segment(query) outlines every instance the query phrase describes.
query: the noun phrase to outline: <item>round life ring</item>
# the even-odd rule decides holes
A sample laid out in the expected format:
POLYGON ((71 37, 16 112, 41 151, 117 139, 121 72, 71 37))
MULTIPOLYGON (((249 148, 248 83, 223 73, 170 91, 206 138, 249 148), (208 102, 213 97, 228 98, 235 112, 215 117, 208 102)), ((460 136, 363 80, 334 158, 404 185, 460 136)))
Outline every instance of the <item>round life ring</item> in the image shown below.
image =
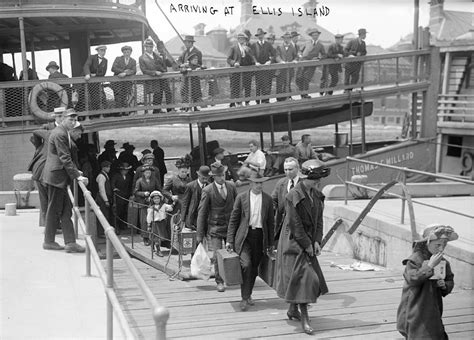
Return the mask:
POLYGON ((473 168, 474 161, 473 160, 474 157, 472 153, 468 152, 465 152, 462 156, 461 163, 463 171, 463 172, 467 173, 471 171, 473 168))
POLYGON ((66 90, 60 85, 56 83, 47 81, 35 85, 32 89, 29 96, 29 101, 30 111, 38 118, 42 120, 49 121, 53 120, 52 112, 47 112, 42 109, 38 106, 38 96, 45 91, 48 90, 55 93, 59 96, 60 102, 60 107, 64 107, 67 108, 68 104, 68 95, 66 90))

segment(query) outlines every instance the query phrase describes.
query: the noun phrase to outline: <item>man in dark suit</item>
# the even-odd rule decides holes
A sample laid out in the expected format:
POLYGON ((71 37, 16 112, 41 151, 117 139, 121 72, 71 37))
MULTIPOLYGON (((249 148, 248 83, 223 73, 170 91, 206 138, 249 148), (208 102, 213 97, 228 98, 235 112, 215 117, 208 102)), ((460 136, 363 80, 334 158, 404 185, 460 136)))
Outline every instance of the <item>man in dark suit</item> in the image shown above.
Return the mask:
MULTIPOLYGON (((132 47, 126 45, 121 48, 123 55, 116 58, 112 66, 111 70, 114 74, 116 76, 122 79, 128 76, 136 75, 136 60, 131 57, 132 47)), ((131 93, 132 83, 127 81, 120 81, 122 82, 112 83, 112 88, 114 92, 116 107, 128 107, 127 98, 131 93)))
MULTIPOLYGON (((167 72, 167 68, 172 66, 171 62, 164 53, 164 45, 162 41, 157 41, 157 48, 160 53, 153 52, 154 42, 150 39, 146 39, 144 43, 145 53, 139 57, 139 63, 142 74, 151 76, 158 77, 162 74, 167 72)), ((153 94, 153 100, 152 104, 155 106, 161 106, 163 94, 165 94, 166 104, 172 104, 172 95, 168 80, 169 79, 164 79, 158 78, 155 80, 145 82, 145 94, 153 94)), ((152 113, 160 113, 162 109, 155 108, 152 113)), ((171 108, 167 108, 168 113, 169 112, 174 110, 171 108)))
MULTIPOLYGON (((97 54, 89 56, 85 63, 83 67, 84 79, 87 81, 89 81, 91 77, 104 77, 106 73, 107 69, 107 65, 108 61, 105 57, 107 47, 105 45, 101 45, 96 48, 97 54)), ((89 90, 90 102, 90 106, 93 110, 97 110, 102 108, 106 108, 106 100, 105 93, 102 87, 102 83, 90 83, 88 86, 89 90)))
POLYGON ((228 180, 234 181, 234 182, 238 180, 238 176, 237 173, 233 167, 230 163, 229 159, 226 159, 224 154, 225 150, 222 148, 218 147, 212 151, 212 152, 214 156, 215 157, 210 160, 209 165, 216 162, 220 163, 224 166, 225 170, 225 179, 228 180))
POLYGON ((182 208, 181 213, 182 219, 185 223, 186 227, 193 230, 196 230, 197 223, 198 209, 202 194, 202 189, 208 185, 210 169, 208 166, 201 166, 197 172, 198 179, 192 181, 186 185, 185 192, 182 199, 182 208))
MULTIPOLYGON (((256 61, 252 51, 248 46, 248 36, 244 33, 239 33, 237 36, 237 43, 229 49, 227 61, 229 66, 237 68, 243 66, 248 66, 255 65, 256 61)), ((240 98, 243 90, 246 98, 250 97, 251 93, 252 72, 230 73, 230 86, 231 98, 240 98)), ((234 107, 236 103, 231 103, 229 107, 234 107)), ((237 107, 241 105, 241 102, 237 102, 237 107)), ((246 101, 247 105, 250 101, 246 101)))
POLYGON ((99 155, 97 160, 99 165, 100 164, 104 161, 108 161, 112 164, 111 167, 111 174, 116 173, 116 172, 118 165, 118 159, 116 155, 116 151, 115 148, 116 142, 113 140, 107 140, 105 144, 104 145, 104 151, 99 155))
MULTIPOLYGON (((364 56, 367 54, 366 45, 364 40, 366 37, 367 32, 365 28, 360 28, 358 32, 359 37, 351 40, 348 42, 344 49, 344 56, 351 58, 351 57, 355 57, 364 56)), ((347 85, 357 84, 359 80, 359 75, 363 62, 351 62, 345 64, 345 77, 344 84, 347 85)), ((352 90, 350 89, 346 89, 345 92, 352 90)))
POLYGON ((275 230, 274 234, 276 243, 277 245, 280 234, 282 225, 284 220, 285 212, 285 200, 286 196, 291 189, 298 183, 299 179, 299 164, 297 159, 293 157, 288 157, 284 163, 284 167, 285 177, 279 180, 275 186, 271 196, 272 198, 273 208, 275 212, 275 230))
MULTIPOLYGON (((202 52, 194 46, 194 37, 190 35, 186 35, 183 41, 186 48, 177 60, 181 72, 185 75, 183 79, 183 84, 181 88, 181 99, 183 103, 191 103, 200 102, 202 98, 202 95, 200 83, 200 78, 196 76, 191 76, 187 75, 187 70, 198 70, 202 68, 202 52)), ((189 107, 183 107, 183 111, 188 111, 189 107)), ((198 107, 194 106, 194 111, 199 111, 198 107)))
POLYGON ((249 305, 253 305, 254 303, 251 297, 255 280, 258 274, 258 268, 265 251, 268 252, 273 243, 274 220, 273 215, 272 201, 271 197, 262 191, 262 183, 269 178, 257 175, 249 178, 250 182, 250 190, 239 194, 236 198, 229 223, 226 247, 228 251, 236 251, 240 256, 240 260, 243 281, 241 285, 241 298, 240 307, 242 311, 246 311, 249 305))
POLYGON ((195 43, 194 37, 190 35, 186 35, 183 41, 184 41, 185 49, 182 54, 178 57, 178 61, 180 68, 186 67, 191 55, 197 55, 198 59, 197 64, 202 67, 202 52, 194 46, 194 41, 195 43))
POLYGON ((167 172, 167 168, 165 162, 165 155, 164 151, 159 145, 157 140, 152 140, 150 143, 150 147, 151 147, 153 151, 152 152, 155 158, 154 157, 153 165, 159 169, 160 178, 160 182, 164 184, 164 177, 167 172))
MULTIPOLYGON (((301 59, 304 60, 319 60, 325 58, 325 49, 323 45, 319 40, 319 37, 321 32, 317 29, 313 29, 308 32, 311 38, 304 46, 301 59)), ((309 91, 309 85, 314 75, 317 66, 308 66, 300 69, 296 77, 297 84, 300 91, 305 92, 309 91)), ((300 96, 303 98, 311 98, 306 92, 300 96)))
POLYGON ((131 174, 129 172, 132 167, 126 162, 120 164, 118 168, 119 172, 113 175, 111 181, 111 186, 114 193, 115 199, 115 205, 117 220, 117 226, 119 230, 126 230, 128 226, 124 223, 127 222, 128 208, 129 200, 132 195, 132 183, 133 179, 131 174))
POLYGON ((235 184, 230 181, 225 181, 224 165, 215 162, 211 166, 211 175, 214 179, 213 183, 205 187, 202 191, 202 195, 198 210, 197 227, 197 233, 196 238, 198 243, 202 242, 205 236, 209 239, 208 249, 215 252, 212 260, 215 270, 215 278, 217 285, 217 292, 225 292, 224 282, 219 272, 216 255, 216 251, 223 248, 223 243, 226 240, 229 220, 237 193, 235 184))
MULTIPOLYGON (((255 43, 251 45, 252 52, 256 60, 256 65, 269 65, 275 62, 276 56, 276 52, 272 45, 267 41, 263 40, 266 33, 262 28, 258 28, 255 36, 259 39, 255 43)), ((256 96, 265 96, 271 94, 272 78, 272 71, 264 70, 266 71, 259 71, 255 72, 256 96)), ((257 104, 261 103, 269 103, 269 98, 260 100, 258 99, 256 100, 257 104)))
POLYGON ((85 248, 76 243, 75 233, 71 219, 72 213, 72 205, 67 192, 67 187, 71 182, 72 179, 77 179, 87 185, 88 179, 82 176, 82 174, 74 163, 71 154, 72 141, 69 131, 73 129, 77 122, 77 113, 72 109, 64 111, 64 118, 61 124, 51 132, 48 142, 48 152, 43 174, 43 182, 48 186, 48 207, 46 215, 46 226, 45 230, 43 248, 50 250, 60 250, 64 249, 68 252, 84 252, 85 248), (65 247, 60 246, 55 240, 56 229, 61 225, 64 237, 65 247))
MULTIPOLYGON (((282 37, 283 41, 284 41, 282 45, 277 47, 276 54, 276 59, 277 63, 293 63, 297 61, 298 55, 297 49, 291 42, 291 34, 287 31, 282 37)), ((276 92, 279 93, 291 92, 291 88, 290 83, 294 73, 294 69, 292 67, 287 69, 282 69, 278 70, 276 82, 276 92)), ((285 96, 283 97, 277 97, 277 101, 283 101, 289 98, 285 96)))
POLYGON ((50 61, 46 67, 46 69, 49 73, 48 79, 56 79, 67 78, 69 77, 65 75, 60 72, 59 71, 59 65, 54 61, 50 61))
MULTIPOLYGON (((331 80, 328 87, 334 87, 337 85, 339 78, 339 73, 342 72, 342 64, 331 64, 329 65, 324 65, 323 70, 323 74, 322 78, 321 87, 324 88, 328 86, 328 77, 330 76, 331 80)), ((328 48, 327 54, 327 58, 331 58, 335 60, 339 60, 343 58, 344 54, 342 43, 344 35, 339 34, 335 34, 335 43, 331 44, 328 48)), ((331 90, 326 92, 326 94, 331 95, 333 94, 333 90, 331 90)))
MULTIPOLYGON (((37 74, 35 70, 34 70, 30 67, 31 63, 28 59, 27 62, 27 70, 28 80, 37 80, 39 79, 37 74)), ((23 80, 24 79, 23 74, 23 69, 20 73, 19 80, 23 80)))

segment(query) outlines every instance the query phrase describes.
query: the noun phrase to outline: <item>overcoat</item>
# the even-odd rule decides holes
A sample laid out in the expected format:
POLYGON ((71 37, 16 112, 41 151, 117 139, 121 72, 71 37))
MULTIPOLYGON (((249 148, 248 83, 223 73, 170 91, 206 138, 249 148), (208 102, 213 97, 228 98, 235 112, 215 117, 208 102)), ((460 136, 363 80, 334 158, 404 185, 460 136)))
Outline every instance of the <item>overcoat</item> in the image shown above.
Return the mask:
MULTIPOLYGON (((323 219, 324 195, 318 190, 313 190, 311 199, 305 192, 304 184, 301 180, 288 194, 286 197, 285 209, 286 213, 279 240, 276 262, 275 287, 277 293, 279 297, 285 299, 288 289, 297 289, 299 293, 289 295, 299 295, 300 301, 286 301, 292 303, 315 303, 315 299, 309 297, 314 295, 304 286, 289 286, 292 272, 298 255, 315 242, 321 243, 323 231, 323 219), (305 298, 305 291, 309 294, 305 298)), ((316 257, 314 256, 311 263, 314 270, 315 270, 320 281, 314 283, 319 285, 319 296, 328 292, 328 288, 324 277, 316 257)))
MULTIPOLYGON (((250 189, 249 191, 243 192, 237 195, 232 212, 227 233, 227 242, 233 244, 235 252, 239 254, 241 253, 243 245, 248 233, 251 214, 250 207, 250 189)), ((263 235, 263 250, 265 251, 273 245, 273 239, 274 221, 271 197, 267 193, 262 192, 261 218, 263 235)))
POLYGON ((172 177, 166 179, 163 189, 164 192, 169 194, 170 195, 177 195, 180 202, 182 202, 182 199, 186 189, 186 185, 192 181, 191 176, 187 176, 184 180, 177 175, 173 175, 172 177))
POLYGON ((197 180, 195 180, 187 184, 186 183, 185 191, 182 198, 182 206, 181 215, 184 222, 187 227, 192 227, 196 228, 197 224, 198 209, 202 194, 202 189, 197 180))
MULTIPOLYGON (((272 198, 272 203, 275 214, 275 225, 274 238, 278 241, 284 219, 285 213, 285 207, 286 197, 288 193, 288 186, 289 178, 285 177, 277 182, 271 196, 272 198)), ((294 185, 298 184, 296 182, 294 185)))
POLYGON ((128 76, 137 74, 136 73, 136 60, 132 58, 129 58, 129 60, 128 64, 125 64, 125 58, 124 56, 120 56, 115 59, 111 69, 115 76, 121 73, 126 72, 128 76))
POLYGON ((446 289, 437 288, 437 280, 429 280, 434 271, 423 262, 431 257, 431 253, 425 247, 416 251, 408 258, 401 262, 406 266, 403 276, 405 280, 402 291, 401 303, 400 303, 397 314, 397 328, 400 333, 408 339, 448 339, 442 322, 443 304, 442 298, 450 293, 454 286, 454 275, 451 270, 450 264, 446 260, 446 278, 445 276, 446 289))
POLYGON ((65 189, 71 182, 71 180, 79 177, 80 173, 77 167, 74 163, 71 152, 72 145, 72 141, 69 136, 67 129, 62 125, 60 125, 53 130, 52 129, 48 142, 48 151, 43 173, 43 182, 56 187, 65 189))
POLYGON ((206 236, 226 238, 228 225, 237 192, 234 182, 225 181, 225 186, 227 191, 227 195, 225 201, 220 194, 216 185, 212 184, 205 187, 202 191, 202 195, 198 210, 197 229, 197 238, 202 239, 206 236))
POLYGON ((83 67, 83 71, 84 75, 93 74, 94 74, 98 77, 102 77, 106 75, 108 60, 104 57, 100 62, 98 54, 96 54, 88 57, 83 67))

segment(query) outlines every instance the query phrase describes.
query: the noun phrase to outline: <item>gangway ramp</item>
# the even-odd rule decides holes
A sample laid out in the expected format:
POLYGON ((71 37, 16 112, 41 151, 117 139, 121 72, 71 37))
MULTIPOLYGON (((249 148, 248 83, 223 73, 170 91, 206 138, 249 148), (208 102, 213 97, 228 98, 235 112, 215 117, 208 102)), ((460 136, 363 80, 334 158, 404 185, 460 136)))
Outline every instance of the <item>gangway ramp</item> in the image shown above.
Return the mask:
MULTIPOLYGON (((215 281, 191 280, 170 280, 168 275, 135 259, 135 265, 155 295, 158 301, 169 309, 170 317, 167 326, 167 337, 171 339, 239 339, 259 338, 278 339, 307 339, 308 335, 302 333, 300 323, 296 321, 289 321, 286 316, 287 304, 276 295, 275 291, 258 278, 254 289, 253 298, 256 304, 244 313, 239 310, 240 294, 240 286, 227 287, 225 293, 217 293, 215 281)), ((356 260, 333 253, 324 251, 319 260, 329 286, 330 293, 320 298, 318 302, 309 307, 310 322, 315 331, 313 337, 319 339, 396 339, 402 337, 396 330, 396 312, 400 299, 403 280, 401 271, 388 270, 359 272, 341 270, 334 265, 350 265, 356 260)), ((120 260, 115 260, 114 265, 117 295, 127 318, 138 339, 152 339, 155 334, 155 326, 149 307, 142 297, 129 276, 120 260)), ((445 308, 444 321, 448 334, 454 339, 472 339, 474 332, 474 298, 472 290, 456 289, 444 299, 445 308)))

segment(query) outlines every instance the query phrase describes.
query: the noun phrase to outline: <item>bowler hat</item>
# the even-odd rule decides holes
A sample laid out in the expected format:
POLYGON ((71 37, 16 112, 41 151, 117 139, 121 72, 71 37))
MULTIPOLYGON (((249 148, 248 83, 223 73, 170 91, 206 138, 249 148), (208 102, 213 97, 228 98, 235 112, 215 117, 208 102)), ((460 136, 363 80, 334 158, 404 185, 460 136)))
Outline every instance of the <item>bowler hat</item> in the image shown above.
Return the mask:
POLYGON ((127 45, 126 45, 122 47, 121 50, 122 52, 126 50, 128 50, 132 51, 132 47, 127 45))
POLYGON ((312 34, 316 33, 320 34, 321 32, 316 28, 308 30, 307 34, 311 36, 312 34))
POLYGON ((358 31, 358 35, 364 34, 368 33, 366 29, 364 28, 360 28, 358 31))
POLYGON ((268 32, 265 32, 262 28, 258 28, 257 31, 258 32, 254 35, 257 36, 264 35, 268 32))
POLYGON ((149 39, 146 39, 144 42, 144 46, 149 46, 153 47, 154 45, 153 40, 149 39))
POLYGON ((203 165, 198 169, 200 170, 196 171, 197 174, 206 178, 210 176, 210 168, 207 166, 203 165))
POLYGON ((185 41, 194 42, 195 42, 194 37, 195 36, 190 35, 186 35, 183 40, 185 41))
POLYGON ((293 32, 292 30, 291 35, 292 38, 300 35, 298 32, 294 31, 293 32))
POLYGON ((113 147, 115 146, 113 145, 117 145, 116 144, 114 140, 107 140, 105 144, 104 143, 104 148, 113 147))
POLYGON ((210 165, 211 172, 211 176, 221 176, 225 174, 225 167, 219 162, 215 162, 210 165))
POLYGON ((132 145, 128 143, 130 142, 127 142, 123 143, 123 144, 121 148, 123 149, 127 149, 132 148, 130 149, 134 149, 136 148, 132 145))
POLYGON ((112 163, 110 161, 106 160, 105 160, 101 162, 100 165, 101 168, 108 167, 110 167, 112 163))
POLYGON ((123 162, 122 164, 121 162, 118 168, 120 170, 129 170, 133 167, 131 166, 126 162, 123 162))
POLYGON ((428 225, 424 230, 423 234, 421 239, 415 241, 415 242, 432 241, 440 239, 445 239, 448 241, 453 241, 458 239, 458 235, 451 226, 436 223, 428 225))
POLYGON ((219 147, 217 148, 212 151, 214 155, 216 155, 220 153, 224 153, 225 150, 223 148, 219 147))
POLYGON ((324 162, 315 159, 311 159, 304 162, 301 167, 301 171, 300 178, 306 178, 311 180, 318 179, 325 177, 327 177, 330 173, 330 168, 327 167, 324 162))
POLYGON ((102 49, 106 50, 107 48, 108 47, 104 45, 100 45, 96 47, 95 50, 98 51, 102 49))
POLYGON ((52 68, 56 68, 58 71, 60 67, 59 66, 55 61, 50 61, 46 67, 46 71, 47 70, 52 67, 52 68))

